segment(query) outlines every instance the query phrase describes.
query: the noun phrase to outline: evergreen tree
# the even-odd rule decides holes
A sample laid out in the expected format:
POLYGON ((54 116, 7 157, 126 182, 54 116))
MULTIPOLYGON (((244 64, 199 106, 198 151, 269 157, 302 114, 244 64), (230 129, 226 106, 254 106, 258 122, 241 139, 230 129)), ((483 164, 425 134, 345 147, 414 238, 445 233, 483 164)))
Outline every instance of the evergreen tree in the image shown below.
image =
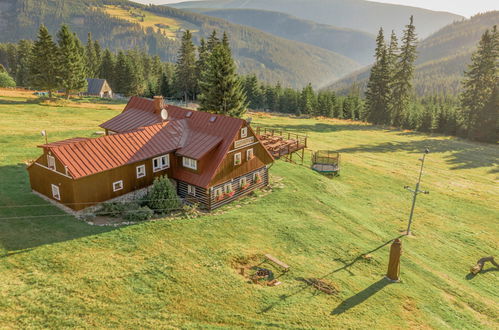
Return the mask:
POLYGON ((96 40, 94 40, 94 46, 95 58, 96 62, 94 66, 95 74, 96 78, 98 76, 102 60, 102 49, 99 42, 96 40))
POLYGON ((127 94, 129 89, 129 82, 128 77, 130 69, 130 65, 129 60, 123 51, 119 51, 116 58, 116 62, 114 66, 113 77, 114 88, 116 92, 123 94, 127 94))
POLYGON ((316 96, 312 86, 310 82, 307 86, 302 89, 300 101, 300 112, 304 114, 314 114, 314 110, 316 107, 316 96))
POLYGON ((5 87, 14 87, 16 86, 16 82, 14 80, 7 72, 4 68, 3 65, 0 64, 0 87, 4 88, 5 87))
POLYGON ((324 117, 332 117, 334 109, 334 105, 332 101, 332 99, 329 92, 324 91, 320 91, 318 94, 317 101, 317 114, 324 117))
POLYGON ((98 77, 102 79, 106 79, 113 89, 117 90, 115 78, 114 74, 115 72, 115 61, 114 56, 109 49, 106 49, 102 57, 102 61, 100 63, 98 77))
POLYGON ((163 97, 167 98, 172 96, 173 93, 172 92, 171 82, 166 73, 162 73, 160 80, 160 93, 163 97))
POLYGON ((491 31, 487 30, 482 36, 477 49, 472 56, 472 62, 465 74, 465 78, 462 84, 463 90, 461 97, 461 109, 468 138, 493 142, 497 141, 497 122, 498 118, 497 95, 497 90, 499 87, 498 68, 499 64, 499 33, 495 25, 491 31))
POLYGON ((87 36, 87 42, 85 50, 85 58, 86 70, 88 78, 93 78, 97 77, 98 72, 98 68, 97 57, 94 42, 92 41, 92 37, 90 31, 87 36))
POLYGON ((261 107, 261 94, 260 89, 256 75, 253 74, 246 77, 245 76, 244 83, 244 88, 250 108, 255 110, 256 109, 260 109, 261 107))
POLYGON ((175 78, 175 84, 178 91, 182 94, 186 104, 189 98, 194 99, 196 96, 197 85, 196 62, 196 50, 192 40, 192 34, 188 29, 182 37, 182 41, 178 56, 175 78))
POLYGON ((396 71, 396 67, 398 55, 399 55, 398 50, 399 52, 398 46, 398 42, 397 37, 394 31, 392 30, 390 41, 388 49, 388 55, 389 69, 392 76, 393 76, 396 71))
POLYGON ((218 39, 216 30, 213 30, 213 31, 208 39, 207 46, 208 51, 211 53, 220 42, 220 40, 218 39))
POLYGON ((366 97, 366 107, 364 116, 368 122, 376 124, 388 124, 390 120, 388 109, 391 93, 390 86, 391 74, 389 64, 389 57, 384 38, 383 29, 380 29, 376 42, 377 44, 375 52, 375 62, 372 66, 365 95, 366 97))
POLYGON ((73 91, 79 91, 86 87, 86 75, 84 54, 84 50, 79 40, 75 34, 71 32, 67 25, 62 25, 60 30, 58 33, 58 54, 60 66, 61 87, 64 87, 66 98, 69 98, 70 92, 73 91))
POLYGON ((29 63, 30 81, 31 88, 45 89, 49 92, 49 97, 52 97, 52 93, 60 86, 59 65, 60 62, 58 56, 57 47, 47 29, 45 26, 41 25, 39 29, 38 37, 34 44, 29 63))
POLYGON ((29 86, 30 72, 29 73, 30 65, 30 58, 32 50, 33 45, 31 41, 25 40, 20 40, 17 45, 17 58, 15 72, 11 72, 14 76, 17 86, 27 87, 29 86))
POLYGON ((392 94, 390 106, 391 124, 398 127, 402 126, 404 117, 408 111, 411 98, 413 94, 413 87, 412 83, 415 67, 414 63, 417 55, 416 51, 417 37, 415 31, 415 27, 413 23, 413 16, 410 17, 410 22, 406 27, 402 40, 402 44, 396 67, 396 71, 393 77, 392 86, 392 94))
POLYGON ((234 62, 229 45, 218 44, 214 49, 210 56, 208 63, 209 63, 207 70, 202 73, 202 79, 200 83, 201 92, 200 99, 200 109, 206 111, 237 117, 241 117, 245 113, 247 105, 246 96, 244 92, 241 80, 236 72, 236 66, 234 62))
POLYGON ((196 92, 198 93, 200 92, 199 87, 199 82, 201 79, 202 72, 206 71, 207 70, 209 55, 210 57, 210 52, 204 38, 201 38, 200 45, 198 48, 198 59, 196 63, 196 78, 198 83, 196 87, 196 92))

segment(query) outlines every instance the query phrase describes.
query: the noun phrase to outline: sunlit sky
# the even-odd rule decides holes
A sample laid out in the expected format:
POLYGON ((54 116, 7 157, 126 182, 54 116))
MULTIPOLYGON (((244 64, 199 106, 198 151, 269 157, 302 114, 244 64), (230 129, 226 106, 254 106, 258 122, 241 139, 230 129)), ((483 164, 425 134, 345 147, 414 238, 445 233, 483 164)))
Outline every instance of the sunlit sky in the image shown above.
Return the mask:
MULTIPOLYGON (((462 15, 468 17, 472 16, 478 13, 493 10, 499 10, 499 0, 378 0, 375 2, 380 2, 398 4, 426 8, 431 10, 446 11, 462 15)), ((181 0, 133 0, 133 1, 147 4, 151 3, 156 4, 164 4, 181 2, 181 0)))

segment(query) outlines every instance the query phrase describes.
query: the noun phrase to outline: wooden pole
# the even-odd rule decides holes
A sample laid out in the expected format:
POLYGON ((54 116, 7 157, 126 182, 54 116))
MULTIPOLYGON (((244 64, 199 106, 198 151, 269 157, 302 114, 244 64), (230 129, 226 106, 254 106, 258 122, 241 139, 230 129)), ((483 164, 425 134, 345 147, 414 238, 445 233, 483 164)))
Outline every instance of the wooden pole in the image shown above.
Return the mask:
POLYGON ((393 242, 390 249, 390 256, 386 278, 393 282, 400 282, 400 259, 402 252, 402 244, 401 240, 397 238, 393 242))

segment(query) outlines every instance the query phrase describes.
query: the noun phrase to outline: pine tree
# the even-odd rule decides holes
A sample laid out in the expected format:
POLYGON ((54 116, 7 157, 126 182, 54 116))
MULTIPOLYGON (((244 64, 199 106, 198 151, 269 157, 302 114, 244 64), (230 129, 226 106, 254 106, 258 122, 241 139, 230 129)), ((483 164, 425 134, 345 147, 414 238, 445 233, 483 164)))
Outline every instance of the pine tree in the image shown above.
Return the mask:
POLYGON ((87 76, 90 78, 94 78, 97 76, 98 72, 97 61, 97 57, 95 49, 95 46, 92 39, 91 33, 89 32, 87 36, 87 42, 85 50, 85 60, 87 76))
POLYGON ((115 78, 115 61, 114 56, 109 49, 106 49, 102 57, 102 61, 100 63, 98 77, 102 79, 106 79, 113 89, 117 90, 115 78))
POLYGON ((102 60, 102 49, 99 42, 96 40, 94 40, 94 44, 95 58, 96 62, 94 66, 95 74, 96 77, 99 73, 100 68, 102 60))
POLYGON ((202 72, 206 71, 208 65, 208 61, 210 54, 208 47, 204 38, 201 38, 200 45, 198 48, 198 59, 196 63, 196 76, 197 82, 196 91, 198 95, 200 92, 199 82, 201 79, 202 72))
POLYGON ((70 31, 68 25, 62 25, 58 35, 58 44, 59 48, 58 54, 60 66, 59 65, 61 81, 61 85, 64 89, 66 98, 69 98, 70 92, 75 91, 79 91, 86 87, 86 74, 84 56, 84 50, 79 40, 75 34, 70 31))
POLYGON ((201 110, 237 117, 241 117, 246 111, 247 103, 241 80, 236 72, 236 66, 234 62, 229 45, 217 44, 211 54, 208 62, 209 64, 207 70, 202 73, 202 78, 200 84, 201 91, 200 100, 201 110))
POLYGON ((130 65, 129 60, 123 51, 119 51, 116 58, 116 62, 114 66, 113 78, 114 86, 115 91, 122 94, 127 94, 129 89, 129 80, 128 78, 130 65))
POLYGON ((17 57, 15 73, 13 72, 14 76, 17 86, 28 87, 29 83, 30 76, 29 67, 30 58, 32 50, 33 45, 31 41, 25 40, 20 40, 17 45, 17 57))
POLYGON ((499 33, 495 25, 491 31, 487 30, 482 36, 477 49, 472 56, 472 62, 465 74, 465 78, 462 84, 463 90, 461 97, 461 109, 468 138, 478 140, 495 142, 497 139, 497 122, 498 118, 497 95, 497 90, 499 86, 498 70, 499 66, 499 33))
POLYGON ((399 127, 402 126, 404 118, 405 118, 409 109, 410 100, 413 95, 413 87, 412 83, 415 67, 414 63, 417 55, 416 50, 417 40, 417 36, 415 32, 415 27, 413 23, 413 16, 410 17, 410 22, 406 27, 402 40, 402 44, 396 67, 396 71, 393 77, 392 86, 392 94, 390 106, 390 115, 392 125, 399 127))
POLYGON ((390 41, 388 49, 388 60, 390 67, 389 69, 392 75, 394 75, 396 68, 397 59, 399 54, 398 43, 397 37, 394 31, 392 30, 390 41))
POLYGON ((58 49, 47 29, 45 26, 41 25, 39 29, 38 37, 34 44, 29 62, 30 82, 31 87, 41 89, 45 89, 49 92, 49 97, 52 97, 52 93, 60 86, 59 66, 58 49))
POLYGON ((255 110, 261 108, 261 94, 260 89, 256 75, 253 74, 246 77, 244 81, 244 88, 250 108, 255 110))
POLYGON ((186 104, 189 98, 194 99, 196 95, 197 85, 196 62, 196 50, 192 40, 192 34, 188 29, 182 37, 182 41, 178 56, 175 78, 176 76, 175 84, 178 91, 182 94, 186 104))
POLYGON ((314 114, 316 106, 317 99, 311 83, 310 82, 307 86, 302 89, 300 101, 301 113, 306 114, 314 114))
POLYGON ((220 40, 218 39, 216 30, 213 30, 213 31, 208 39, 207 46, 208 51, 211 53, 220 42, 220 40))

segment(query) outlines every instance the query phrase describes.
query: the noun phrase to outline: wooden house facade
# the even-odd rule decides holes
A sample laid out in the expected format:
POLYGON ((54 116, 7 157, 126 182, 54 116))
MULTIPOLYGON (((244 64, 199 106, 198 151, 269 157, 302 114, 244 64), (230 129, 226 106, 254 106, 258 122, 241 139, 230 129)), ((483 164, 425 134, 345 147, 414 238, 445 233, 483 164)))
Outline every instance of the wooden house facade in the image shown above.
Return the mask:
POLYGON ((76 138, 42 145, 43 154, 28 167, 32 189, 77 211, 151 185, 156 177, 165 175, 175 183, 178 195, 188 203, 195 203, 204 209, 212 210, 268 184, 268 166, 274 160, 245 120, 164 105, 159 98, 153 100, 134 97, 129 102, 121 114, 101 125, 108 135, 97 138, 76 138))

